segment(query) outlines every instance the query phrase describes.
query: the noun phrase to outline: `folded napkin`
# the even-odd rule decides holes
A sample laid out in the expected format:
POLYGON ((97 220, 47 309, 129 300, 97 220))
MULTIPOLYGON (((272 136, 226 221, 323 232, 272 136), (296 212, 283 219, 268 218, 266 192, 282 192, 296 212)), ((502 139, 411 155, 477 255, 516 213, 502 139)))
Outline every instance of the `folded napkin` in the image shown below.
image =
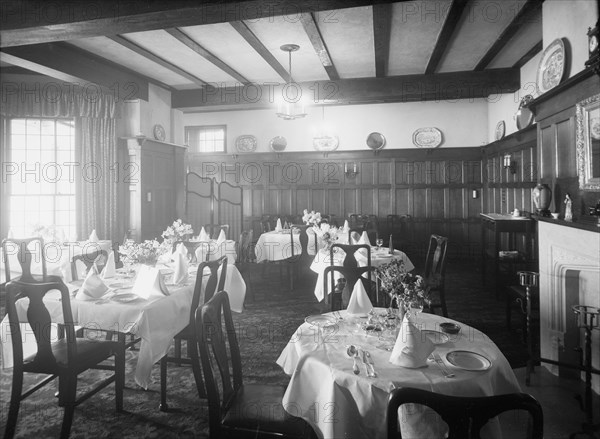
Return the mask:
POLYGON ((282 231, 283 230, 281 222, 281 221, 278 217, 277 222, 275 227, 275 231, 278 232, 282 231))
POLYGON ((90 233, 88 240, 90 242, 99 242, 99 239, 95 229, 90 233))
POLYGON ((177 253, 175 256, 175 264, 173 276, 173 284, 185 284, 188 279, 188 271, 189 265, 188 261, 187 256, 182 253, 177 253))
POLYGON ((76 299, 81 300, 95 300, 100 298, 106 294, 109 289, 107 285, 103 282, 99 275, 95 265, 89 270, 89 271, 83 283, 76 296, 76 299))
POLYGON ((206 232, 203 226, 198 236, 198 238, 197 240, 201 242, 206 242, 210 241, 210 237, 206 232))
POLYGON ((359 279, 355 285, 348 304, 347 309, 347 313, 355 315, 365 315, 372 310, 373 307, 363 285, 362 281, 359 279))
POLYGON ((347 220, 345 220, 342 230, 347 232, 348 231, 350 227, 349 228, 349 224, 347 220))
POLYGON ((141 297, 147 299, 153 296, 166 296, 170 294, 166 287, 163 276, 157 268, 143 265, 139 269, 135 283, 131 292, 141 297))
POLYGON ((216 242, 216 244, 219 248, 222 244, 223 246, 227 240, 226 237, 225 231, 223 230, 221 230, 216 242))
POLYGON ((357 243, 358 244, 365 244, 371 246, 371 244, 368 235, 366 231, 364 231, 361 236, 357 243))
POLYGON ((14 233, 12 228, 9 228, 9 229, 7 237, 9 239, 14 239, 14 233))
POLYGON ((178 255, 183 255, 187 260, 188 254, 188 250, 184 243, 180 242, 176 247, 174 252, 173 253, 173 259, 176 260, 178 255))
POLYGON ((425 366, 428 357, 434 351, 435 347, 429 338, 423 335, 419 329, 405 316, 389 360, 393 364, 409 368, 419 368, 425 366))
POLYGON ((101 273, 101 277, 104 279, 107 279, 115 276, 116 272, 116 270, 115 257, 114 252, 110 252, 108 256, 106 264, 104 268, 101 273))

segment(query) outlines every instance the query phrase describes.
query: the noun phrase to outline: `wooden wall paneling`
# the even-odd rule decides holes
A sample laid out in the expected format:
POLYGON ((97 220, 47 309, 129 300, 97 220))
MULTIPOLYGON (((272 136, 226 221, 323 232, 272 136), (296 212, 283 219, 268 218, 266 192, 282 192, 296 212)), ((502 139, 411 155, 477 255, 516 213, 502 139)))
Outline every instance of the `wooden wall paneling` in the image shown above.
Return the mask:
POLYGON ((338 225, 343 227, 343 219, 342 196, 342 190, 337 188, 329 188, 327 191, 327 196, 326 207, 323 213, 335 215, 338 222, 342 217, 342 222, 338 225))
POLYGON ((395 209, 394 213, 401 215, 406 214, 413 215, 412 202, 410 195, 413 192, 407 188, 397 188, 394 192, 395 198, 394 196, 395 209))
POLYGON ((427 204, 428 200, 427 193, 427 189, 420 188, 412 190, 413 196, 412 205, 413 217, 418 218, 428 218, 428 213, 427 204))
POLYGON ((360 213, 358 204, 357 199, 356 189, 352 188, 344 188, 344 207, 346 215, 353 213, 360 213))
POLYGON ((297 188, 296 191, 296 207, 298 214, 302 214, 304 209, 312 210, 309 204, 309 189, 305 188, 297 188))
POLYGON ((430 191, 429 213, 428 217, 434 219, 444 219, 446 210, 445 207, 445 202, 447 198, 445 195, 445 188, 431 188, 430 191))
POLYGON ((359 195, 359 200, 358 213, 367 214, 377 214, 375 205, 376 201, 375 196, 375 189, 368 188, 370 189, 357 189, 358 197, 359 195))
POLYGON ((414 183, 415 163, 403 160, 398 160, 400 161, 396 161, 394 169, 395 179, 395 183, 398 185, 406 185, 414 183))
POLYGON ((377 194, 376 200, 378 208, 377 213, 381 221, 385 221, 388 214, 393 214, 392 205, 392 193, 390 188, 380 188, 376 190, 377 194))
POLYGON ((464 219, 468 218, 468 210, 465 209, 464 197, 465 195, 466 189, 458 188, 449 188, 448 190, 447 201, 448 207, 446 210, 446 216, 449 218, 453 218, 464 219))
POLYGON ((427 184, 427 172, 426 174, 427 162, 425 161, 414 161, 412 168, 410 166, 407 172, 412 173, 412 183, 416 185, 423 184, 427 184))
POLYGON ((573 133, 575 132, 575 122, 574 118, 569 118, 556 124, 556 144, 557 178, 566 178, 577 175, 576 149, 573 147, 574 145, 573 133))
POLYGON ((313 210, 324 213, 326 210, 326 196, 325 189, 321 188, 314 188, 311 192, 312 196, 311 209, 309 210, 313 210))
POLYGON ((386 161, 384 162, 378 161, 374 163, 374 167, 375 165, 377 170, 376 175, 376 184, 392 184, 392 177, 393 179, 392 171, 394 167, 395 161, 386 161))
POLYGON ((540 137, 539 160, 540 176, 542 180, 547 179, 552 179, 555 174, 555 163, 554 158, 555 152, 554 148, 555 142, 555 127, 551 125, 540 129, 540 137))

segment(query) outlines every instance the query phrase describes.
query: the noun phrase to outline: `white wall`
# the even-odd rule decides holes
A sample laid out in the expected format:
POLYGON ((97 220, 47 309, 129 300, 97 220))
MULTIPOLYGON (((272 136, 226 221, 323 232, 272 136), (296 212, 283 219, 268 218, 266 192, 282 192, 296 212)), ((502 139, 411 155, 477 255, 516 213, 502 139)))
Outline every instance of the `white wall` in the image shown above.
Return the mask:
POLYGON ((323 107, 311 107, 307 109, 308 114, 305 118, 292 121, 287 121, 277 118, 274 110, 231 111, 204 113, 188 113, 183 116, 183 126, 227 124, 227 152, 235 153, 235 139, 241 135, 255 135, 258 142, 257 152, 269 152, 269 141, 276 136, 284 136, 288 142, 286 151, 314 151, 311 139, 322 131, 321 126, 325 125, 325 132, 339 137, 339 150, 367 150, 366 139, 370 132, 381 132, 387 139, 386 149, 414 148, 412 141, 412 134, 416 129, 424 127, 436 127, 443 133, 443 142, 440 148, 455 147, 479 147, 487 141, 487 118, 488 105, 484 99, 476 99, 472 101, 439 102, 397 103, 364 105, 325 106, 323 118, 323 107))

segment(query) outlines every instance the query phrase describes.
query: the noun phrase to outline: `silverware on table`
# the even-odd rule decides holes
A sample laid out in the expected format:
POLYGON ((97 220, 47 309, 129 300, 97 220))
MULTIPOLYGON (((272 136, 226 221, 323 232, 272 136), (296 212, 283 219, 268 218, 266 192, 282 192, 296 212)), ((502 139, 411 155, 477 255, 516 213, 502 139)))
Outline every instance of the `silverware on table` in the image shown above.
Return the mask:
POLYGON ((374 362, 371 356, 370 352, 365 350, 364 353, 371 371, 371 375, 374 377, 378 376, 377 375, 376 370, 375 372, 374 362))
POLYGON ((442 372, 445 377, 447 378, 451 378, 455 377, 455 374, 451 373, 447 368, 439 353, 434 352, 433 354, 433 358, 442 372))
POLYGON ((353 362, 353 372, 356 376, 357 375, 361 372, 360 371, 357 361, 358 355, 358 350, 354 345, 350 345, 348 346, 347 347, 347 354, 352 358, 353 362))
POLYGON ((369 360, 370 356, 371 355, 366 352, 368 351, 363 350, 362 353, 363 353, 362 360, 365 366, 366 372, 368 377, 375 377, 377 376, 371 363, 369 360))

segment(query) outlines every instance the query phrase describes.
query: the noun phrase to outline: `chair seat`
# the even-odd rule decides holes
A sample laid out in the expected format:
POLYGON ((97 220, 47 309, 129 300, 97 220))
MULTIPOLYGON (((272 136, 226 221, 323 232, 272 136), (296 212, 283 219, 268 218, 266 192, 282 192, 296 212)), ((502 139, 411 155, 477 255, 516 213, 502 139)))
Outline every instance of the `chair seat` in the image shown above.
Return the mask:
MULTIPOLYGON (((119 342, 113 341, 83 339, 77 338, 77 354, 74 360, 73 370, 82 371, 90 368, 96 365, 115 353, 120 347, 119 342)), ((56 374, 68 364, 67 357, 67 342, 65 338, 51 344, 52 352, 56 360, 56 365, 49 364, 45 361, 35 362, 36 353, 24 359, 23 366, 23 371, 33 373, 56 374)))
POLYGON ((224 418, 222 422, 222 428, 228 428, 243 429, 254 432, 262 432, 267 433, 272 432, 282 434, 286 437, 293 437, 298 438, 305 437, 308 426, 303 419, 288 414, 283 408, 282 401, 285 391, 285 387, 281 386, 253 384, 244 384, 239 390, 236 397, 224 418))

